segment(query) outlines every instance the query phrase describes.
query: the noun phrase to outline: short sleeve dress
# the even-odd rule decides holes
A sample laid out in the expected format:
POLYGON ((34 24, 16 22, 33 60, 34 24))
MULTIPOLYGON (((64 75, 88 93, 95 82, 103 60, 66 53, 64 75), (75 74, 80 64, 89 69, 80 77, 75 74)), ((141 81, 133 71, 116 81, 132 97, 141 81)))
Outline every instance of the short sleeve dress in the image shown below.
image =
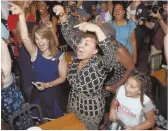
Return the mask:
POLYGON ((131 20, 128 20, 127 24, 122 26, 117 26, 114 21, 111 21, 111 24, 115 27, 116 31, 116 40, 120 42, 121 44, 127 48, 131 55, 133 55, 133 49, 131 43, 131 39, 130 39, 132 31, 136 28, 136 24, 131 20))

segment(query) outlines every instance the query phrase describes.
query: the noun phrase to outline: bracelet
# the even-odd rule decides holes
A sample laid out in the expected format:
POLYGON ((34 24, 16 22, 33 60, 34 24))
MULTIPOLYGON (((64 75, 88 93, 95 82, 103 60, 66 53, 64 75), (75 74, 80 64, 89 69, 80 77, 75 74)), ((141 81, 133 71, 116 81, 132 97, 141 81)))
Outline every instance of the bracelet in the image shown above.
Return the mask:
POLYGON ((50 83, 49 81, 49 87, 52 87, 53 86, 51 81, 50 83))
POLYGON ((162 19, 162 16, 159 20, 158 18, 159 23, 162 19))

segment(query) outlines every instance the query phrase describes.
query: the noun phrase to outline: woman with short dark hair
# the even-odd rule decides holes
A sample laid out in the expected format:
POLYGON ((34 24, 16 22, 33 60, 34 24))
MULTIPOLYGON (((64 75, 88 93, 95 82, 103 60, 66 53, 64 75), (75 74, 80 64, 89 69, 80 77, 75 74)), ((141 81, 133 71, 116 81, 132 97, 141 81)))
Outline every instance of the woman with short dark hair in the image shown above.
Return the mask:
POLYGON ((107 72, 112 70, 114 63, 115 52, 111 43, 111 41, 97 25, 90 23, 85 22, 75 26, 73 28, 67 16, 64 11, 63 7, 59 6, 55 6, 53 9, 57 16, 58 14, 62 25, 62 32, 68 44, 71 46, 75 53, 72 64, 70 65, 69 72, 67 77, 69 82, 72 87, 69 96, 67 111, 70 112, 74 112, 77 116, 84 124, 87 129, 99 129, 100 123, 103 117, 104 111, 105 101, 104 97, 102 93, 104 81, 107 75, 107 72), (75 35, 74 28, 79 28, 79 30, 86 32, 82 39, 75 35), (99 50, 97 47, 97 43, 103 53, 103 55, 99 55, 99 50))

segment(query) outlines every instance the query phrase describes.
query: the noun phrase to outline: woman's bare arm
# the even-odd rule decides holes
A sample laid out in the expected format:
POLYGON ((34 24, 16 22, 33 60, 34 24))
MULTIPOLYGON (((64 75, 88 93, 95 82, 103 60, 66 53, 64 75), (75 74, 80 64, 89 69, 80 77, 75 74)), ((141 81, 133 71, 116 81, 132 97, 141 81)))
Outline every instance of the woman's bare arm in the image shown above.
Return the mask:
POLYGON ((133 59, 135 65, 137 61, 137 46, 136 42, 135 29, 134 29, 131 34, 131 38, 129 39, 131 39, 131 43, 133 51, 133 59))

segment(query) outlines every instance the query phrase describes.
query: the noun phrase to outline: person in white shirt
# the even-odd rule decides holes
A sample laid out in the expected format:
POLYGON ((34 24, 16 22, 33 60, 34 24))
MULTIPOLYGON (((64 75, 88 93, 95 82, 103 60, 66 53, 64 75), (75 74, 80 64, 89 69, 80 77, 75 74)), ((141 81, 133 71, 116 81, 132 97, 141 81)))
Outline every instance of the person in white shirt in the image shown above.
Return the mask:
POLYGON ((151 129, 154 125, 155 121, 154 108, 154 104, 153 106, 151 99, 144 93, 150 88, 147 88, 148 86, 147 78, 142 74, 136 71, 134 71, 130 76, 125 84, 118 89, 116 96, 112 101, 111 103, 111 107, 110 112, 109 119, 114 122, 118 119, 122 121, 125 124, 124 129, 129 130, 144 130, 151 129))

